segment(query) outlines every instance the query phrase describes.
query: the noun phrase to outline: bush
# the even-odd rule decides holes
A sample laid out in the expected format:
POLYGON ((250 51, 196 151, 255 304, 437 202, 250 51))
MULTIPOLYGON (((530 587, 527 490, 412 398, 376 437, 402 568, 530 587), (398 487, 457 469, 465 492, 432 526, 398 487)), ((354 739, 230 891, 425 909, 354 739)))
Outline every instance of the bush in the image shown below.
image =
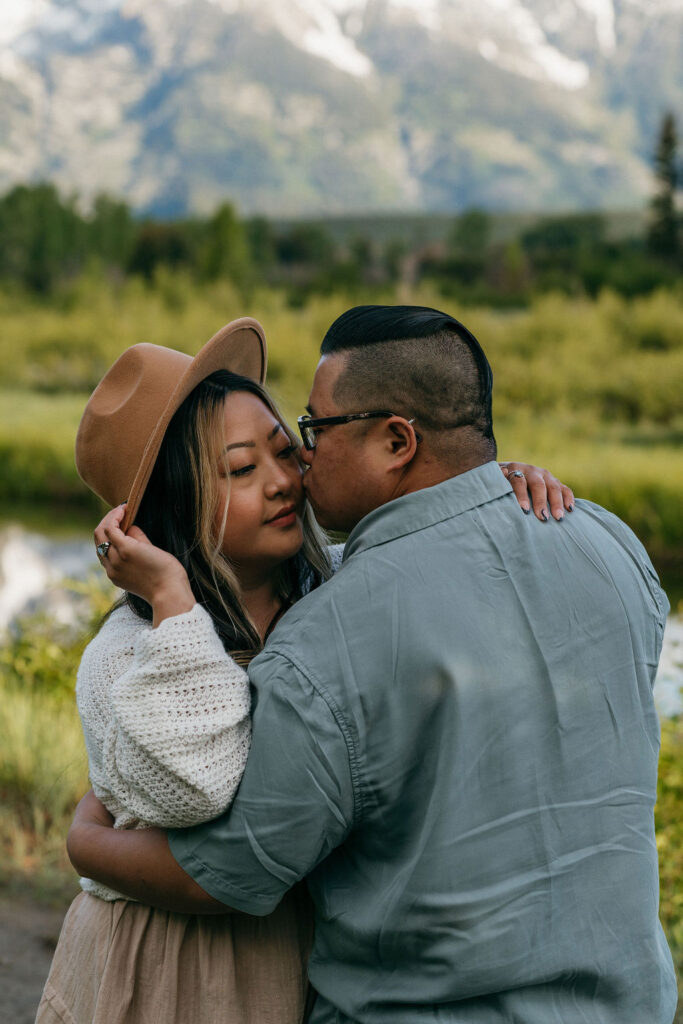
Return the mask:
POLYGON ((660 865, 660 917, 671 948, 679 979, 683 984, 683 718, 663 722, 659 769, 658 800, 655 813, 657 842, 660 865))
MULTIPOLYGON (((608 505, 633 526, 647 545, 672 557, 683 548, 683 526, 675 510, 683 489, 683 472, 673 469, 683 430, 680 396, 683 391, 683 303, 681 293, 661 292, 631 301, 605 291, 596 302, 553 294, 534 300, 527 310, 509 312, 481 308, 465 310, 445 304, 480 336, 495 371, 494 414, 501 455, 549 465, 583 495, 608 505)), ((290 421, 305 407, 321 338, 340 312, 362 297, 337 294, 306 300, 293 309, 283 291, 256 290, 247 309, 232 286, 220 280, 197 288, 186 274, 159 270, 151 286, 133 280, 116 289, 97 276, 76 282, 50 302, 28 302, 17 294, 0 296, 4 330, 0 342, 0 500, 57 500, 99 511, 99 505, 79 481, 73 465, 73 439, 88 393, 108 366, 130 345, 145 340, 195 353, 222 323, 248 312, 263 322, 270 342, 269 383, 290 421)), ((444 302, 437 292, 425 289, 400 296, 401 301, 437 306, 444 302)), ((367 296, 367 300, 393 302, 398 298, 392 291, 367 296)))
POLYGON ((74 891, 76 881, 65 854, 65 837, 76 803, 88 788, 87 759, 74 698, 76 673, 84 645, 112 600, 113 588, 93 582, 71 585, 84 597, 84 621, 78 630, 62 628, 49 619, 34 616, 19 622, 0 648, 0 846, 4 852, 0 880, 4 885, 27 884, 34 890, 55 896, 74 891))

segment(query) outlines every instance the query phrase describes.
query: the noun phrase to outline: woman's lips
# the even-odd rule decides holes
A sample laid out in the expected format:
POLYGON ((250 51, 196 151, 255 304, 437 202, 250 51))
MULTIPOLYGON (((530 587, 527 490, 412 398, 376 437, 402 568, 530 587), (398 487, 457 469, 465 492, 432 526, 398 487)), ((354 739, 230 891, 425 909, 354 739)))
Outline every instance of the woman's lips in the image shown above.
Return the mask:
POLYGON ((283 528, 293 525, 296 521, 297 515, 295 506, 291 506, 280 513, 272 519, 267 521, 267 525, 272 525, 283 528))

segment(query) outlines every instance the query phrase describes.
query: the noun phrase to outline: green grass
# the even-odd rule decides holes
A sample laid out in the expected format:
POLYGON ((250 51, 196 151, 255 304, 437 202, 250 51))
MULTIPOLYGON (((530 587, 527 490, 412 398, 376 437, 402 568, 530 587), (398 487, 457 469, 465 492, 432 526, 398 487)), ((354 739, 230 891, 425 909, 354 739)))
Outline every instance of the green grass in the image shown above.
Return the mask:
POLYGON ((663 723, 662 732, 662 744, 660 754, 658 796, 655 819, 660 868, 660 916, 672 953, 679 981, 679 989, 681 1000, 676 1022, 683 1020, 683 717, 663 723))
POLYGON ((79 478, 75 468, 73 455, 75 434, 88 395, 38 393, 18 388, 11 390, 3 390, 0 394, 0 500, 7 504, 64 502, 95 507, 95 503, 79 478))
POLYGON ((305 406, 322 336, 338 314, 355 301, 404 301, 446 307, 465 321, 481 339, 495 371, 494 414, 500 456, 545 464, 580 494, 610 507, 634 528, 664 572, 683 575, 683 517, 678 513, 683 492, 683 411, 683 292, 661 292, 631 301, 606 292, 596 301, 551 295, 537 299, 529 310, 505 313, 484 308, 459 310, 428 289, 403 294, 318 296, 300 308, 290 308, 284 292, 257 290, 246 301, 226 282, 199 288, 183 276, 165 273, 151 289, 134 280, 115 289, 98 280, 83 279, 49 303, 38 304, 17 293, 0 295, 3 330, 0 340, 0 508, 18 503, 35 508, 58 504, 97 516, 101 508, 79 481, 73 463, 73 440, 87 394, 124 348, 142 340, 196 352, 222 323, 246 312, 262 321, 269 338, 269 384, 291 423, 305 406))
POLYGON ((83 602, 81 626, 75 630, 38 615, 24 619, 0 645, 0 873, 0 887, 34 890, 37 896, 59 897, 74 890, 74 877, 66 857, 64 841, 75 804, 88 787, 87 758, 74 698, 76 675, 83 649, 112 602, 116 590, 105 581, 95 578, 85 583, 71 582, 70 588, 80 594, 83 602))
POLYGON ((75 879, 66 856, 65 837, 76 802, 87 789, 87 761, 79 720, 72 703, 60 697, 2 687, 2 704, 0 710, 0 791, 3 797, 0 807, 0 845, 2 852, 0 884, 3 888, 32 889, 39 898, 67 895, 75 889, 75 879))

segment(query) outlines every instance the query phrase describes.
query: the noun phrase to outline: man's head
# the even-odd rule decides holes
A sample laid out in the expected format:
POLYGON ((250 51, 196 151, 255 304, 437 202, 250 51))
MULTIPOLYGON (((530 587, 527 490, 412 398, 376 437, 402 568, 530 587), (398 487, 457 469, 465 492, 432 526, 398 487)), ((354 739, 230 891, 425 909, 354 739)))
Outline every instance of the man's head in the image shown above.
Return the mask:
POLYGON ((455 319, 437 310, 411 306, 363 306, 350 309, 335 321, 324 338, 309 403, 309 411, 314 418, 380 411, 393 414, 319 427, 315 451, 303 454, 310 467, 304 481, 317 516, 325 527, 349 530, 371 510, 398 496, 441 481, 496 458, 491 415, 492 373, 486 357, 473 335, 455 319))

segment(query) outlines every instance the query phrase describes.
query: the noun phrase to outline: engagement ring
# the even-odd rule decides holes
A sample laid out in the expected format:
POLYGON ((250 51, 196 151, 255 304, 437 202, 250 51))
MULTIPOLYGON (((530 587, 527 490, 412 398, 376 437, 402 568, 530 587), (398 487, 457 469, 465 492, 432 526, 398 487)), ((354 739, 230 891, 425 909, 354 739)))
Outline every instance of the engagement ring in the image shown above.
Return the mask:
POLYGON ((111 544, 111 543, 107 541, 101 543, 96 546, 96 551, 99 557, 106 557, 111 544))

